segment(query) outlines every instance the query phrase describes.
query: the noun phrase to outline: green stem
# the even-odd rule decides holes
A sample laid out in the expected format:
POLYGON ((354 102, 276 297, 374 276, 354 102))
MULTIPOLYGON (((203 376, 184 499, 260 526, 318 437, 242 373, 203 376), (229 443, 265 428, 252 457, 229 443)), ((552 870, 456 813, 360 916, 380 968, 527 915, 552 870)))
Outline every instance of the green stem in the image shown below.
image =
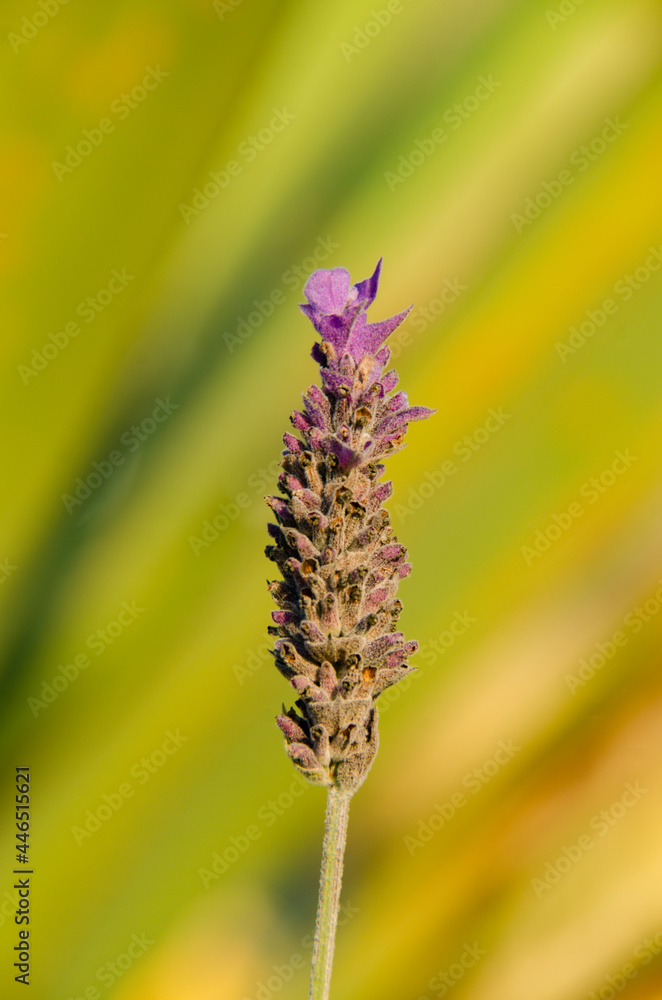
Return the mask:
POLYGON ((331 786, 328 793, 317 918, 313 954, 309 1000, 328 1000, 333 959, 347 829, 350 795, 331 786))

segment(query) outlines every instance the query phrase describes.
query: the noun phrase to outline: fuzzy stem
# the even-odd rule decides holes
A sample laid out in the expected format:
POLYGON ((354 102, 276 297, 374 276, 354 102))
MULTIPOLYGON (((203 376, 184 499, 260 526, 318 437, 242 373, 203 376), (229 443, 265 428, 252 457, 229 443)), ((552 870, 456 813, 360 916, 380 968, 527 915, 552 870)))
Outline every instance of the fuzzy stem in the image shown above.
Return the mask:
POLYGON ((328 1000, 332 968, 341 887, 349 808, 350 794, 331 785, 328 793, 317 918, 313 952, 309 1000, 328 1000))

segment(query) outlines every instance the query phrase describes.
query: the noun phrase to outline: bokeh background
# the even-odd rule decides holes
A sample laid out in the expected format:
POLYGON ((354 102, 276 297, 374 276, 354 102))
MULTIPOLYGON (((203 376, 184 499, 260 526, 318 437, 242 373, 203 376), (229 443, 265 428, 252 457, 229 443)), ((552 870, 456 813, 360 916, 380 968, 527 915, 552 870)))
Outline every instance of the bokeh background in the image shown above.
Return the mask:
POLYGON ((344 266, 360 281, 385 257, 374 320, 415 305, 393 342, 394 359, 412 402, 437 407, 437 416, 411 428, 408 448, 390 462, 392 519, 415 567, 402 587, 404 632, 421 643, 416 678, 383 698, 382 747, 369 779, 353 801, 333 993, 344 1000, 462 1000, 570 1000, 662 996, 662 885, 660 752, 662 741, 662 394, 661 8, 651 0, 548 1, 325 0, 110 0, 102 4, 18 1, 3 5, 0 261, 4 273, 2 339, 2 783, 1 995, 21 995, 13 976, 13 779, 16 765, 32 767, 32 995, 37 1000, 288 1000, 306 996, 325 794, 298 786, 272 719, 291 694, 268 656, 264 494, 273 491, 287 417, 317 373, 309 354, 313 332, 297 308, 306 275, 318 266, 344 266))

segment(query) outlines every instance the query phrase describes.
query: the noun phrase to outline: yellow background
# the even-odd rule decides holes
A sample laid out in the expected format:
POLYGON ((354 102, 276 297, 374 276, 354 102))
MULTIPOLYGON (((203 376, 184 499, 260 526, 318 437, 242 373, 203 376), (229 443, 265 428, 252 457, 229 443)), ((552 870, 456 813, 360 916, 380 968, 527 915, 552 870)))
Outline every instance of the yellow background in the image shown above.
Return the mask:
POLYGON ((661 227, 661 10, 654 0, 398 2, 139 0, 19 2, 3 5, 0 260, 2 271, 2 730, 0 994, 22 996, 13 979, 13 779, 16 765, 32 767, 32 997, 36 1000, 265 1000, 306 996, 325 795, 313 787, 300 794, 272 718, 292 696, 267 654, 266 505, 291 410, 318 375, 309 355, 313 331, 296 306, 315 253, 361 280, 385 257, 374 320, 416 304, 393 349, 404 390, 439 413, 410 429, 408 448, 390 462, 392 519, 415 568, 401 589, 405 635, 422 643, 415 680, 384 699, 379 758, 352 805, 343 898, 351 915, 339 932, 332 996, 344 1000, 434 1000, 447 972, 454 1000, 577 1000, 627 984, 624 996, 641 1000, 662 995, 662 855, 660 848, 662 710, 661 227), (464 972, 460 959, 475 945, 485 954, 464 972))

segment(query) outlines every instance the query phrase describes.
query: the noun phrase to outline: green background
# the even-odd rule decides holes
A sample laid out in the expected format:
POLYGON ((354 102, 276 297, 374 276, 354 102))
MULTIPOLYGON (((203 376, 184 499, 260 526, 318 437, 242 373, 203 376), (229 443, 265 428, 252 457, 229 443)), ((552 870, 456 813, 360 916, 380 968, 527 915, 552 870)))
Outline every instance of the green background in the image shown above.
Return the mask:
POLYGON ((408 448, 390 462, 392 518, 415 569, 401 589, 404 634, 421 642, 416 679, 384 696, 379 757, 352 807, 333 995, 344 1000, 432 1000, 446 989, 458 1000, 579 1000, 624 984, 627 998, 658 998, 662 990, 661 800, 662 362, 661 9, 652 0, 391 2, 144 0, 6 3, 0 13, 3 93, 0 212, 2 288, 2 727, 0 994, 22 995, 13 978, 14 767, 32 767, 32 997, 36 1000, 265 1000, 306 996, 325 794, 297 784, 272 718, 292 695, 267 654, 266 506, 290 413, 318 373, 309 355, 313 331, 298 309, 305 275, 318 266, 346 266, 358 282, 385 258, 373 320, 415 305, 392 344, 396 365, 412 402, 438 408, 435 417, 411 428, 408 448))

